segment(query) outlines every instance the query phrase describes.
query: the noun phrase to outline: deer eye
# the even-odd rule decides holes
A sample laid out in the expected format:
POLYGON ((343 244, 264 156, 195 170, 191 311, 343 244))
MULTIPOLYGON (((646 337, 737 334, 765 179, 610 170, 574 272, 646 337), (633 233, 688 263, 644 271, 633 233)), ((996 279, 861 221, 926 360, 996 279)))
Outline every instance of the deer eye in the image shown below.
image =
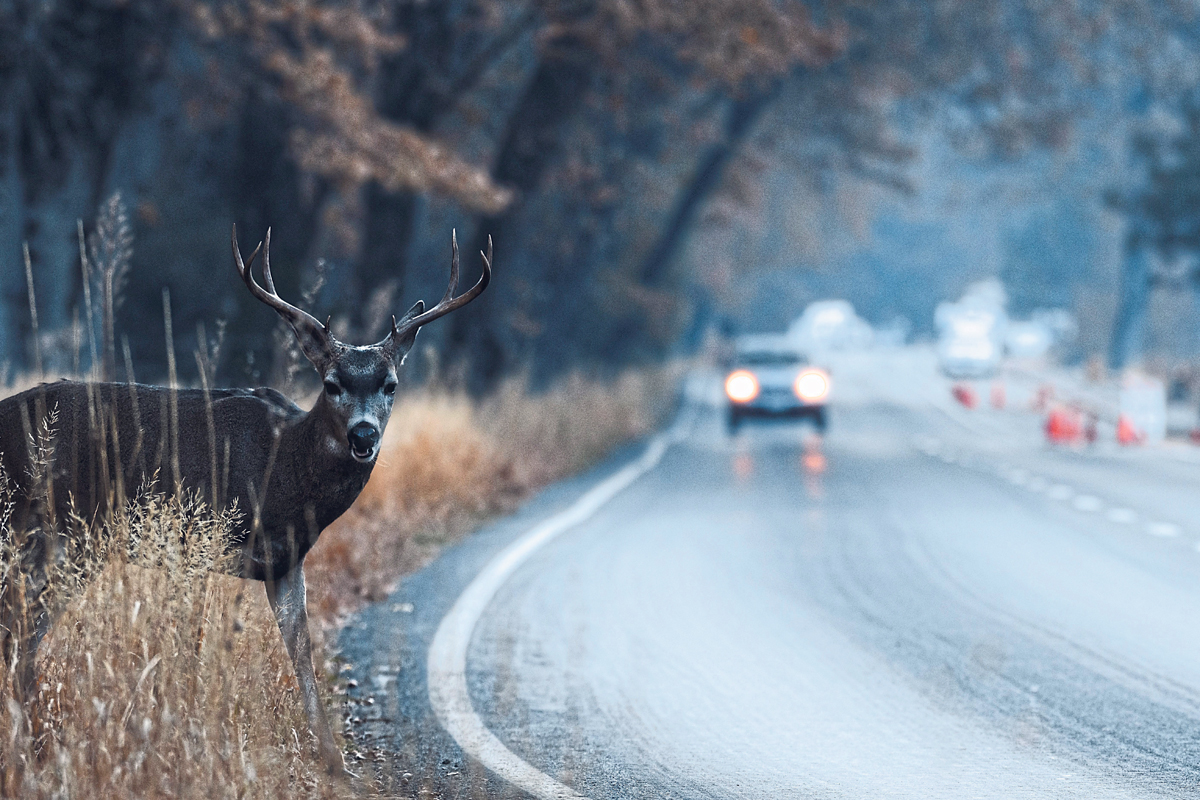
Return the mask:
POLYGON ((324 383, 324 390, 329 396, 335 398, 341 395, 342 391, 341 387, 338 384, 331 380, 326 380, 324 383))
POLYGON ((397 387, 397 383, 390 382, 384 385, 383 390, 386 395, 391 396, 395 394, 397 387))

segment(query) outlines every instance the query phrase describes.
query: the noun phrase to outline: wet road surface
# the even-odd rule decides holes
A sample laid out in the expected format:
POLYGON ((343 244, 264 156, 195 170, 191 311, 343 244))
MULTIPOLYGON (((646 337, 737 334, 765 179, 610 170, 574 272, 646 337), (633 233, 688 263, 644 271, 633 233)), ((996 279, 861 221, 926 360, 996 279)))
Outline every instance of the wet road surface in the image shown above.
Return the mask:
MULTIPOLYGON (((969 418, 937 405, 893 402, 885 391, 859 391, 835 406, 826 440, 786 424, 751 426, 734 438, 725 434, 718 409, 700 406, 686 436, 649 471, 582 523, 534 552, 499 589, 475 629, 466 663, 472 706, 498 741, 530 765, 585 797, 772 798, 1200 797, 1200 466, 1160 454, 1049 451, 1039 443, 1036 418, 981 414, 969 418)), ((429 707, 425 658, 435 629, 459 593, 499 550, 637 453, 631 450, 589 476, 562 484, 406 580, 391 602, 366 611, 342 640, 363 693, 376 697, 357 730, 401 754, 401 789, 447 796, 524 796, 468 757, 442 730, 429 707)))

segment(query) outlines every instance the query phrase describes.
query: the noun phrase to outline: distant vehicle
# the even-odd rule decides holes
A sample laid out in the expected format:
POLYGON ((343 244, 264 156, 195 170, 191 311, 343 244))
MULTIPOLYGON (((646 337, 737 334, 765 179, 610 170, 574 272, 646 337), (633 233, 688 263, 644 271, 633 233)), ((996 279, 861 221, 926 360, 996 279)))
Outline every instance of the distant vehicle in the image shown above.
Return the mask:
POLYGON ((952 378, 984 378, 993 375, 999 367, 1002 353, 1000 347, 989 337, 944 337, 938 341, 937 352, 940 366, 943 373, 952 378))
POLYGON ((728 404, 727 421, 730 432, 736 431, 744 419, 750 417, 764 417, 810 419, 820 432, 827 427, 826 401, 831 387, 828 373, 809 364, 807 357, 787 338, 782 336, 746 336, 738 339, 731 369, 723 383, 728 404))
POLYGON ((1000 365, 1003 354, 1003 336, 1007 326, 1007 320, 1002 309, 982 304, 961 302, 957 303, 943 303, 938 306, 935 317, 939 332, 937 355, 942 372, 953 378, 982 378, 994 374, 1000 365))
POLYGON ((1010 357, 1021 359, 1040 359, 1046 356, 1055 342, 1054 331, 1047 325, 1035 320, 1024 321, 1010 320, 1005 333, 1005 350, 1010 357))
POLYGON ((809 304, 802 313, 789 327, 787 335, 794 345, 806 352, 817 353, 835 350, 850 350, 870 347, 873 341, 874 332, 870 324, 857 315, 852 304, 844 300, 821 300, 809 304))

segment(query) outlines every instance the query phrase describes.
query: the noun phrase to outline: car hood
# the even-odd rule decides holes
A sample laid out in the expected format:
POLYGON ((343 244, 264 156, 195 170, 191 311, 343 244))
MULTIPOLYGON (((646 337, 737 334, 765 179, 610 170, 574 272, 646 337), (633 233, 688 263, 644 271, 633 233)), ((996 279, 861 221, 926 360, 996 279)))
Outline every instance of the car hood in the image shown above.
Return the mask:
POLYGON ((773 388, 780 387, 790 388, 798 375, 810 367, 796 366, 783 367, 777 366, 770 366, 766 367, 741 367, 754 374, 760 386, 773 388))

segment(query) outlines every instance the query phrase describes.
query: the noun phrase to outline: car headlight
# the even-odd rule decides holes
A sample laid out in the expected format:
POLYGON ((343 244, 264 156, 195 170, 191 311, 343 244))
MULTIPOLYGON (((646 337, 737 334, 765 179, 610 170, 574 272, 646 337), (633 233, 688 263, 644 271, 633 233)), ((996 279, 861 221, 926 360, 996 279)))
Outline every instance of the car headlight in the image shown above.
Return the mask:
POLYGON ((820 400, 828 393, 829 383, 827 376, 818 370, 808 370, 799 375, 794 384, 795 394, 802 400, 810 402, 820 400))
POLYGON ((730 399, 736 402, 748 402, 754 399, 759 393, 759 382, 753 373, 747 370, 737 370, 729 375, 725 382, 725 392, 730 399))

